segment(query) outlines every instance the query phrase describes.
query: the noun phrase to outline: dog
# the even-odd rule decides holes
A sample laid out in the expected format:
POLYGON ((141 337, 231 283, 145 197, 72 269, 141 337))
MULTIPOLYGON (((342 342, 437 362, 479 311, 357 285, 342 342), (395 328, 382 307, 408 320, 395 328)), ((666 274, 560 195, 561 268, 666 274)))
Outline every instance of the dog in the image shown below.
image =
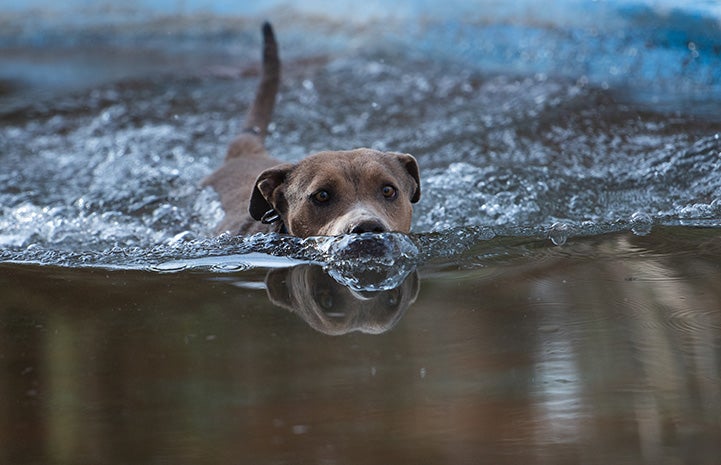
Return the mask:
POLYGON ((366 148, 315 153, 295 164, 284 163, 269 156, 264 146, 264 141, 275 105, 279 87, 281 66, 275 37, 271 24, 265 23, 262 28, 263 38, 262 68, 260 83, 239 135, 230 144, 223 164, 202 182, 203 186, 210 186, 218 193, 225 215, 216 229, 216 233, 249 234, 259 232, 279 232, 303 238, 311 236, 334 236, 348 234, 394 232, 409 233, 411 226, 413 204, 420 200, 420 177, 418 163, 413 156, 405 153, 383 152, 366 148))

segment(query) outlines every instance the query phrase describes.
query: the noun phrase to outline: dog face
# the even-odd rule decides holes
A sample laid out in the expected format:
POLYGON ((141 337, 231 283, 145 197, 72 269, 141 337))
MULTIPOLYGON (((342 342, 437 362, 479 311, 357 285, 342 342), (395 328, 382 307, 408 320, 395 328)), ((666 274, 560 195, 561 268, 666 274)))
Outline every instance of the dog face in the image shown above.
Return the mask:
POLYGON ((420 199, 420 181, 418 165, 414 157, 407 154, 381 152, 369 149, 358 149, 349 151, 321 152, 310 156, 295 165, 283 164, 265 171, 257 178, 251 197, 249 210, 253 219, 260 220, 272 209, 284 223, 288 233, 300 237, 317 236, 332 236, 344 234, 370 232, 410 232, 412 205, 420 199))

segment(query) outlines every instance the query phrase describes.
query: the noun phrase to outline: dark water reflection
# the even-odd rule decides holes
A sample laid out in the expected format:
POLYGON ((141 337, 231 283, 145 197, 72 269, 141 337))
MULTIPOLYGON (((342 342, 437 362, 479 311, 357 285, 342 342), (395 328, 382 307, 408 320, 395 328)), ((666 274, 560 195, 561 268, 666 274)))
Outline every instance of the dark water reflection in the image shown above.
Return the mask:
POLYGON ((313 329, 328 335, 340 335, 355 331, 373 334, 381 334, 393 328, 416 299, 419 291, 419 280, 416 272, 409 274, 398 287, 389 290, 366 292, 353 290, 340 283, 324 271, 320 265, 302 265, 294 267, 269 271, 265 282, 271 302, 296 313, 313 329))
MULTIPOLYGON (((378 310, 375 328, 392 329, 372 335, 356 331, 329 337, 296 306, 300 301, 339 302, 353 298, 351 291, 336 288, 314 267, 229 273, 184 272, 167 274, 133 271, 81 270, 6 264, 0 265, 0 458, 3 463, 339 463, 717 463, 721 445, 721 239, 717 230, 657 229, 644 238, 627 233, 572 240, 563 247, 543 247, 524 258, 515 257, 506 263, 475 261, 475 266, 429 265, 410 275, 398 294, 388 294, 384 302, 404 307, 397 313, 378 310), (304 289, 322 289, 314 296, 293 291, 292 282, 313 282, 304 289)), ((344 306, 340 312, 349 315, 358 308, 344 306)))

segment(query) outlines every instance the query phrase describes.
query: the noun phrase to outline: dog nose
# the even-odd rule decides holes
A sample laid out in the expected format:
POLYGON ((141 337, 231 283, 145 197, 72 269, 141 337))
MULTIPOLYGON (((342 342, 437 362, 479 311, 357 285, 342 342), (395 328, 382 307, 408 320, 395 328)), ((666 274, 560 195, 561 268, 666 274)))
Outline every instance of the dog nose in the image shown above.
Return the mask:
POLYGON ((388 231, 383 224, 378 221, 372 220, 368 220, 361 222, 352 228, 350 232, 351 234, 372 233, 380 233, 388 231))

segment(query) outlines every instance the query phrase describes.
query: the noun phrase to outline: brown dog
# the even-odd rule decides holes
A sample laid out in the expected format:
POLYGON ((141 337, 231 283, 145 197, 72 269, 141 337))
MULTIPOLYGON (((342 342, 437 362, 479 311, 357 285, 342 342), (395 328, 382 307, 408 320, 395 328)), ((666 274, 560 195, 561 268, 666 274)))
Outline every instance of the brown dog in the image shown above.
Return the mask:
POLYGON ((347 151, 331 151, 316 153, 294 165, 281 162, 270 157, 265 150, 263 142, 275 103, 280 77, 280 65, 275 38, 271 26, 266 23, 263 27, 264 48, 261 82, 241 133, 230 145, 223 165, 204 180, 203 184, 213 187, 219 194, 225 216, 217 228, 218 233, 229 232, 235 234, 275 231, 302 237, 353 233, 394 231, 408 233, 411 225, 412 205, 420 199, 420 180, 418 164, 413 156, 406 154, 381 152, 366 148, 347 151))

